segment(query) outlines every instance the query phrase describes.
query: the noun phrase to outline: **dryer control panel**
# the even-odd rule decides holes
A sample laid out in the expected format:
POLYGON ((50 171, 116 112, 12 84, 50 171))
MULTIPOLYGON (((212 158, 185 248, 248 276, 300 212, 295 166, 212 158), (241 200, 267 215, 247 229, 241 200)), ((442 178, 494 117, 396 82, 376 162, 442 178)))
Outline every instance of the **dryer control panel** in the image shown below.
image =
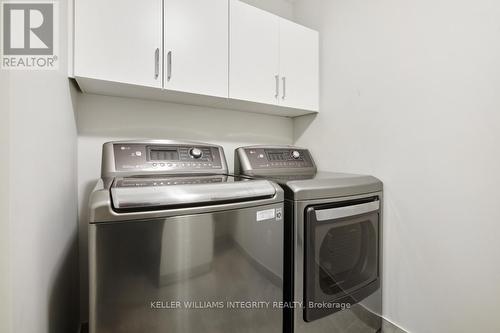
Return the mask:
POLYGON ((227 165, 222 147, 218 146, 201 143, 196 143, 161 140, 152 140, 148 141, 119 141, 106 143, 103 147, 102 177, 108 177, 122 175, 148 175, 157 173, 166 174, 207 174, 211 173, 222 174, 227 173, 227 165))
POLYGON ((236 149, 235 156, 235 172, 245 175, 260 175, 264 176, 269 175, 284 174, 314 174, 316 171, 316 167, 310 153, 307 149, 290 146, 255 146, 251 147, 243 147, 236 149))

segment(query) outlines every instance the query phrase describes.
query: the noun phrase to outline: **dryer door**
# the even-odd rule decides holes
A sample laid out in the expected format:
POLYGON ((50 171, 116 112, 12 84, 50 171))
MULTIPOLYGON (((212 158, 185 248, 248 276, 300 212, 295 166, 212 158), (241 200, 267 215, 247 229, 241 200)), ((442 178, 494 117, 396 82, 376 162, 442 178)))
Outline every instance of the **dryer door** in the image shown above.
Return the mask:
POLYGON ((352 201, 332 203, 308 207, 306 211, 305 238, 305 259, 304 320, 309 322, 346 308, 360 301, 374 292, 379 286, 379 215, 380 205, 377 197, 352 201))

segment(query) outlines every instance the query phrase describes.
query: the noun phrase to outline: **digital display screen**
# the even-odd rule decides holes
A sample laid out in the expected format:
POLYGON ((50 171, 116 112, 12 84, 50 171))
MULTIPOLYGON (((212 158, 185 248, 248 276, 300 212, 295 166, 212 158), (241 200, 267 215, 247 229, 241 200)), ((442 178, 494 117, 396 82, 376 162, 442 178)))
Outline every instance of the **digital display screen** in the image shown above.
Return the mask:
POLYGON ((150 160, 155 161, 174 161, 179 160, 179 153, 177 149, 151 149, 150 152, 150 160))
POLYGON ((286 153, 280 152, 269 152, 267 153, 269 161, 283 161, 287 160, 287 156, 286 153))

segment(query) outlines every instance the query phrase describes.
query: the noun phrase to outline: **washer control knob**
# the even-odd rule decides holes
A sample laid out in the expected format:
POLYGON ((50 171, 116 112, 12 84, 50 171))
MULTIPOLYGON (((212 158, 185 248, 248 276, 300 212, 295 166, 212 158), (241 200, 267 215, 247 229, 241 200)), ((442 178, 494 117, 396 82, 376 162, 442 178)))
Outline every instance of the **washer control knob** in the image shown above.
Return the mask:
POLYGON ((189 152, 190 156, 196 159, 201 158, 203 154, 201 150, 202 149, 196 148, 191 148, 189 152))
POLYGON ((294 150, 291 155, 292 155, 292 158, 297 159, 301 157, 299 156, 301 156, 299 151, 295 150, 294 150))

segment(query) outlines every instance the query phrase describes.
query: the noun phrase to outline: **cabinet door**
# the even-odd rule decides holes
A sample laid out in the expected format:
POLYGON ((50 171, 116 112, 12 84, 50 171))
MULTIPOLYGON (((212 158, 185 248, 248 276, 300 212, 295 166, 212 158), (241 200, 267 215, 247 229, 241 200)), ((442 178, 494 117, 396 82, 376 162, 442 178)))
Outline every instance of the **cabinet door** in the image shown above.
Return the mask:
POLYGON ((288 107, 318 111, 319 107, 319 51, 318 32, 284 19, 280 19, 280 58, 281 90, 279 98, 280 105, 288 107))
POLYGON ((250 101, 271 104, 277 104, 277 88, 275 76, 279 74, 279 18, 274 15, 246 4, 237 0, 231 0, 230 17, 230 77, 229 82, 230 86, 229 93, 230 98, 250 101))
POLYGON ((165 0, 165 42, 165 64, 164 85, 166 89, 228 98, 228 0, 165 0))
POLYGON ((105 0, 75 0, 75 77, 85 77, 131 84, 161 88, 162 15, 162 0, 105 0))

